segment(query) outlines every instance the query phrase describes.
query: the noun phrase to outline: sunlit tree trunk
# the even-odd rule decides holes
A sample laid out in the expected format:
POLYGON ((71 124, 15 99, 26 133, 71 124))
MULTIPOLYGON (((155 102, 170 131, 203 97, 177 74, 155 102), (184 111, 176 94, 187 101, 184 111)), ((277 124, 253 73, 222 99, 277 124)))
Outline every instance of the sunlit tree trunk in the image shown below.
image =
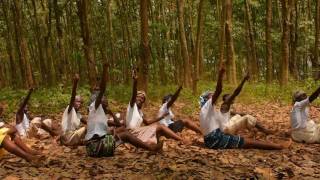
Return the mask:
POLYGON ((226 63, 227 71, 227 77, 228 81, 232 84, 236 84, 237 83, 236 74, 236 65, 234 57, 234 48, 232 34, 232 0, 225 0, 226 16, 226 24, 225 28, 226 42, 226 51, 227 59, 226 63))
POLYGON ((149 64, 151 60, 151 54, 150 50, 148 32, 149 34, 148 14, 148 0, 140 0, 140 11, 141 29, 141 33, 140 52, 140 65, 141 69, 140 74, 140 82, 142 83, 139 83, 141 89, 145 91, 147 91, 148 87, 149 64))

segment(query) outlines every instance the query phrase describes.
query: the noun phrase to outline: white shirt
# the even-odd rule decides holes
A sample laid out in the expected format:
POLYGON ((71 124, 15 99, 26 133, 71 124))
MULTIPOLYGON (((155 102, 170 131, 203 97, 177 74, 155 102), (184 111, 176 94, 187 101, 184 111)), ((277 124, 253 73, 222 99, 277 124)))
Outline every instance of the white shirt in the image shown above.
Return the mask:
POLYGON ((15 125, 17 126, 15 126, 20 136, 25 137, 27 136, 27 133, 29 129, 29 126, 30 122, 26 114, 24 113, 22 122, 18 124, 15 125))
POLYGON ((212 99, 210 98, 202 107, 200 113, 200 127, 205 135, 207 135, 213 131, 219 128, 221 128, 221 124, 217 115, 218 115, 218 112, 212 104, 212 99))
POLYGON ((168 113, 170 113, 161 120, 160 121, 159 123, 165 125, 165 126, 169 126, 171 124, 175 122, 172 120, 174 117, 174 115, 170 108, 167 107, 167 103, 164 103, 159 110, 158 115, 158 117, 160 117, 165 114, 168 113))
POLYGON ((219 127, 222 132, 227 125, 230 120, 231 116, 230 115, 230 109, 229 111, 225 113, 221 112, 221 110, 219 110, 217 114, 217 116, 218 120, 220 124, 219 126, 221 127, 219 127))
POLYGON ((306 99, 299 102, 295 102, 295 104, 294 104, 290 115, 291 121, 291 125, 292 129, 295 129, 306 128, 306 126, 308 119, 308 113, 309 109, 308 106, 310 103, 309 98, 306 98, 306 99))
POLYGON ((68 131, 73 131, 77 130, 80 126, 81 120, 80 122, 81 115, 75 111, 75 110, 73 106, 69 114, 68 111, 69 105, 65 110, 62 117, 61 127, 62 125, 63 134, 67 132, 68 131))
POLYGON ((87 125, 87 132, 85 138, 85 140, 90 140, 95 134, 101 137, 107 134, 108 132, 108 128, 107 117, 103 109, 101 103, 97 109, 95 109, 95 102, 93 102, 89 107, 89 113, 87 125))
POLYGON ((126 117, 126 128, 131 129, 137 128, 140 127, 143 121, 143 114, 138 108, 136 102, 132 108, 129 103, 129 105, 128 105, 126 117))

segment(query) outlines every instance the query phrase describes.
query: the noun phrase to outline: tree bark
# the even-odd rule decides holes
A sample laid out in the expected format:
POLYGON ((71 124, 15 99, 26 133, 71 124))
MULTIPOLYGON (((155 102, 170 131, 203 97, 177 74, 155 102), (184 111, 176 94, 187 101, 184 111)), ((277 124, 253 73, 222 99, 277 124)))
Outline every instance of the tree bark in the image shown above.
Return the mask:
POLYGON ((281 72, 280 85, 283 86, 287 85, 289 78, 289 47, 290 29, 289 25, 290 21, 290 7, 287 1, 285 0, 281 0, 282 6, 282 19, 283 29, 281 42, 282 44, 281 50, 282 54, 281 63, 281 72))
POLYGON ((251 76, 251 79, 254 81, 258 80, 259 71, 258 67, 257 54, 255 40, 254 36, 254 31, 252 23, 252 19, 250 5, 250 0, 245 0, 246 21, 247 27, 248 44, 249 46, 248 50, 250 51, 248 54, 250 57, 248 65, 251 67, 248 67, 249 72, 251 76))
POLYGON ((34 81, 31 66, 28 49, 27 42, 24 36, 24 32, 25 28, 24 28, 22 11, 21 6, 21 1, 19 0, 14 0, 13 3, 14 23, 17 47, 19 56, 20 66, 22 79, 24 83, 24 86, 28 88, 34 86, 34 81))
POLYGON ((266 22, 266 41, 267 63, 267 75, 266 79, 268 84, 269 84, 272 82, 273 76, 273 68, 272 51, 272 34, 271 36, 272 30, 272 0, 267 0, 267 10, 266 15, 267 13, 266 22))
POLYGON ((147 92, 148 88, 148 82, 149 76, 148 78, 149 72, 149 64, 151 60, 151 55, 149 41, 148 32, 149 34, 148 15, 148 0, 140 0, 140 11, 141 29, 141 33, 140 52, 140 65, 141 69, 140 74, 140 81, 139 85, 140 89, 141 89, 147 92))
POLYGON ((320 0, 316 0, 316 8, 315 25, 315 38, 314 55, 314 60, 317 68, 316 69, 315 75, 315 79, 318 80, 320 79, 320 68, 319 70, 320 64, 320 59, 319 55, 320 51, 320 18, 320 0))
POLYGON ((83 47, 87 63, 87 72, 89 80, 90 87, 93 88, 96 84, 97 71, 96 66, 96 62, 94 56, 93 48, 92 45, 92 41, 89 26, 89 18, 90 0, 79 0, 77 1, 78 11, 78 15, 80 19, 81 32, 83 41, 83 47))
POLYGON ((178 10, 178 15, 179 31, 179 35, 181 47, 181 52, 183 60, 184 72, 184 85, 187 87, 191 87, 191 69, 189 61, 190 61, 189 56, 187 43, 185 31, 184 20, 184 0, 177 0, 178 10))
POLYGON ((236 65, 234 57, 234 48, 232 34, 232 0, 225 0, 226 16, 226 24, 225 28, 226 40, 226 47, 227 59, 226 63, 227 69, 227 78, 230 83, 234 85, 235 84, 237 83, 236 72, 236 65))

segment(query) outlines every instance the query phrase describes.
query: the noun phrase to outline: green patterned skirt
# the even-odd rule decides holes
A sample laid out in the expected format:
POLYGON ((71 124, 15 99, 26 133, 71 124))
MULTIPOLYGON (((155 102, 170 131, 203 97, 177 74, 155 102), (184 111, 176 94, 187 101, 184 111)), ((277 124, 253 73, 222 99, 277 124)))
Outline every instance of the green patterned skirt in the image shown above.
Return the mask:
POLYGON ((86 149, 88 156, 93 157, 109 157, 114 155, 115 147, 115 140, 113 136, 114 135, 105 135, 105 136, 97 138, 94 138, 88 141, 86 145, 86 149))

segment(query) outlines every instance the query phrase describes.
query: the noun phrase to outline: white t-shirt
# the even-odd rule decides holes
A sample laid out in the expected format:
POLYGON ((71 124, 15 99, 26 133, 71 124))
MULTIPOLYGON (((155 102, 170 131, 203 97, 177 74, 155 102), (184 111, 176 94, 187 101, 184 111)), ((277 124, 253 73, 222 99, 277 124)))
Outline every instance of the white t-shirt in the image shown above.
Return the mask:
POLYGON ((217 117, 220 124, 220 129, 222 132, 227 125, 231 118, 230 113, 230 109, 228 112, 224 113, 220 112, 222 111, 220 109, 217 114, 217 117))
POLYGON ((309 109, 308 106, 310 103, 309 98, 306 98, 306 99, 299 102, 295 102, 295 104, 294 104, 290 115, 291 119, 291 125, 292 129, 295 129, 306 128, 306 126, 308 119, 308 113, 309 109))
POLYGON ((18 124, 15 125, 17 126, 15 126, 20 136, 25 137, 27 136, 27 133, 29 129, 30 122, 26 114, 24 113, 22 122, 18 124))
POLYGON ((170 113, 161 120, 160 121, 159 123, 165 125, 165 126, 169 126, 171 124, 175 122, 172 119, 174 118, 174 114, 172 112, 170 108, 167 108, 167 103, 164 103, 159 110, 158 115, 158 117, 161 117, 163 114, 170 113))
POLYGON ((143 114, 138 108, 136 102, 132 108, 129 103, 129 105, 128 105, 126 117, 126 128, 131 129, 137 128, 140 127, 143 121, 143 114))
POLYGON ((207 135, 212 132, 212 131, 222 127, 218 117, 218 112, 212 104, 212 99, 210 98, 202 107, 200 113, 200 127, 205 135, 207 135))
POLYGON ((107 134, 108 132, 108 128, 107 117, 103 108, 101 104, 99 106, 96 110, 95 107, 95 102, 93 102, 89 107, 89 113, 87 125, 87 132, 85 138, 85 140, 90 140, 95 134, 101 137, 107 134))
POLYGON ((81 121, 80 122, 81 114, 76 112, 73 106, 69 114, 68 111, 69 105, 65 110, 63 114, 62 118, 61 127, 62 125, 63 134, 67 132, 68 131, 74 131, 78 129, 80 125, 81 121))

